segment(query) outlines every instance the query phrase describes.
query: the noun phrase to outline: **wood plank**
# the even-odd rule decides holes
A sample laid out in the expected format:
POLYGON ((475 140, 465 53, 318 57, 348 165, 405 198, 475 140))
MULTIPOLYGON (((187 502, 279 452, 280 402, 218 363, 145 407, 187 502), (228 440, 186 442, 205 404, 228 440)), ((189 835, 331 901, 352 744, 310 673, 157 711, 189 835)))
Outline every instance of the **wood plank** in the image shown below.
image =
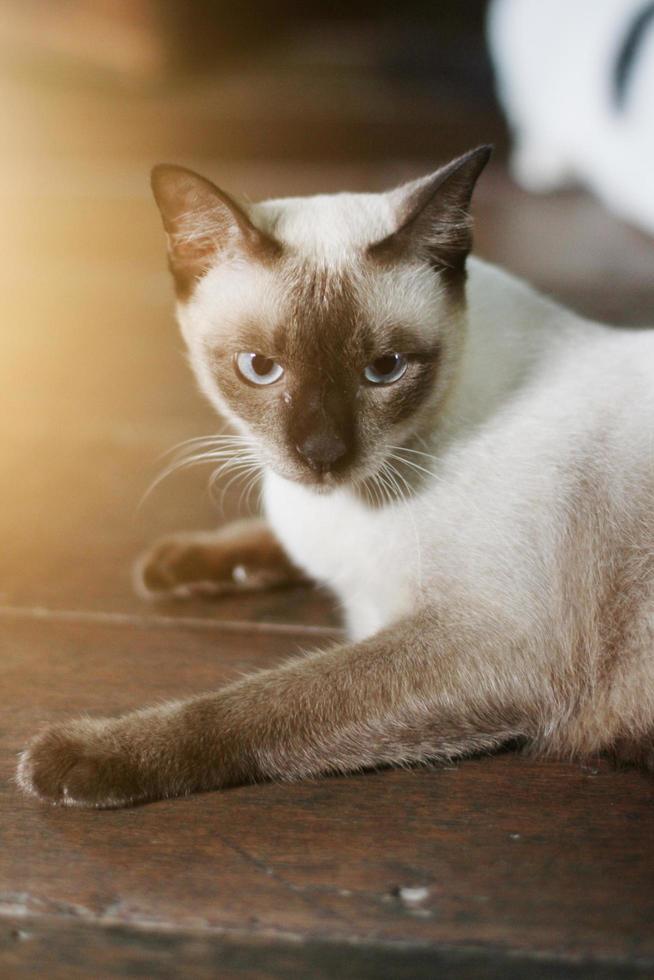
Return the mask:
MULTIPOLYGON (((78 940, 82 966, 97 973, 94 940, 78 929, 120 927, 128 931, 101 935, 97 949, 123 949, 115 958, 116 970, 134 943, 148 949, 154 941, 131 929, 175 934, 172 943, 185 964, 214 962, 224 937, 238 932, 238 944, 274 942, 295 942, 399 948, 415 954, 416 976, 424 951, 452 950, 481 950, 485 957, 542 956, 566 963, 599 961, 597 977, 612 963, 645 974, 654 967, 654 810, 653 782, 638 772, 530 761, 510 753, 441 769, 392 770, 294 784, 249 786, 121 811, 91 812, 51 808, 20 796, 10 782, 15 753, 41 724, 84 711, 113 713, 146 702, 210 688, 250 668, 272 664, 299 647, 296 640, 254 632, 214 634, 176 627, 146 628, 26 621, 3 624, 4 708, 0 756, 0 913, 35 937, 36 950, 56 928, 64 937, 56 944, 55 961, 78 940), (203 932, 200 960, 193 961, 191 934, 203 932)), ((35 956, 5 933, 4 962, 29 970, 35 956)), ((262 957, 254 950, 246 961, 260 969, 262 957)), ((308 945, 296 962, 307 962, 308 945)))
POLYGON ((593 961, 544 956, 534 957, 485 948, 440 946, 426 947, 373 943, 339 944, 280 936, 260 938, 243 934, 186 930, 182 932, 121 926, 99 926, 71 920, 63 929, 60 918, 44 916, 26 922, 21 918, 0 920, 0 960, 6 980, 36 980, 47 970, 48 980, 86 980, 90 975, 119 980, 128 977, 145 976, 154 980, 175 980, 185 973, 197 980, 286 980, 290 977, 309 977, 313 980, 331 980, 336 976, 345 980, 466 980, 588 980, 642 980, 653 975, 648 964, 615 960, 593 961))

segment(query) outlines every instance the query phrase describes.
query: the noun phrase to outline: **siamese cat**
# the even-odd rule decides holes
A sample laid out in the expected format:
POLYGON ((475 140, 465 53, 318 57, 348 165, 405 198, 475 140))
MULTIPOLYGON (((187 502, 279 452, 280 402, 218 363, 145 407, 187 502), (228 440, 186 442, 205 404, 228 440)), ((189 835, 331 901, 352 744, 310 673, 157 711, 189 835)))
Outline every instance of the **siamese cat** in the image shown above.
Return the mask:
POLYGON ((161 165, 153 171, 153 190, 164 221, 182 331, 200 388, 238 434, 198 445, 207 458, 261 468, 265 516, 202 535, 182 535, 158 544, 139 564, 140 588, 150 596, 260 588, 306 575, 332 588, 343 607, 349 641, 239 679, 217 691, 109 718, 85 718, 55 725, 37 736, 20 758, 18 784, 44 801, 74 806, 113 807, 266 779, 294 779, 387 765, 449 760, 517 742, 541 756, 575 758, 606 752, 628 762, 654 766, 654 332, 618 330, 581 319, 490 264, 468 257, 471 245, 470 198, 491 149, 481 146, 427 176, 384 194, 352 194, 240 203, 207 180, 181 167, 161 165))

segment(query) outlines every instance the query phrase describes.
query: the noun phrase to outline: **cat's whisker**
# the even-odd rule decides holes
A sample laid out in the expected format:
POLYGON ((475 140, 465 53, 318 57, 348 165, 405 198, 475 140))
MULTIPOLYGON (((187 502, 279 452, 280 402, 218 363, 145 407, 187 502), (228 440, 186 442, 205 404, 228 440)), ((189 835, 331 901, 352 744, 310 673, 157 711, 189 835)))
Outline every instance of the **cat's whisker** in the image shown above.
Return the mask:
POLYGON ((218 508, 221 513, 224 513, 225 493, 225 489, 224 485, 218 486, 219 480, 227 473, 232 473, 235 468, 240 473, 244 467, 237 467, 236 464, 230 465, 225 464, 211 473, 207 489, 213 504, 218 508))
POLYGON ((374 505, 375 509, 382 508, 384 504, 379 487, 378 474, 374 472, 367 482, 372 496, 374 500, 374 505))
POLYGON ((394 464, 387 458, 384 463, 384 470, 388 479, 390 480, 395 489, 397 497, 401 502, 406 502, 413 492, 412 486, 402 475, 394 464))
POLYGON ((159 485, 173 474, 201 464, 218 461, 233 462, 237 461, 253 463, 259 461, 252 440, 242 436, 225 435, 216 437, 196 437, 183 443, 169 451, 178 453, 149 485, 139 502, 137 510, 141 508, 145 502, 159 485), (187 454, 182 451, 186 448, 190 449, 187 454))
POLYGON ((438 478, 435 473, 412 460, 406 459, 403 458, 394 453, 389 453, 388 459, 392 459, 414 469, 415 470, 434 478, 438 478))
POLYGON ((229 472, 233 468, 238 465, 238 461, 236 458, 230 457, 221 462, 220 464, 211 471, 208 482, 208 489, 210 493, 213 493, 216 484, 225 471, 229 472))
POLYGON ((193 465, 198 462, 231 456, 240 455, 242 451, 240 447, 217 447, 212 449, 184 454, 180 454, 176 457, 172 459, 166 468, 172 470, 189 465, 193 465))
POLYGON ((376 472, 376 481, 380 494, 380 507, 382 509, 392 502, 392 498, 389 494, 389 488, 381 469, 376 472))
POLYGON ((251 440, 244 436, 224 435, 217 435, 213 436, 199 436, 184 440, 163 452, 159 458, 163 459, 169 456, 180 457, 184 455, 186 449, 190 449, 194 452, 199 449, 203 448, 208 449, 219 449, 244 445, 246 446, 250 444, 251 440))
POLYGON ((252 453, 242 449, 223 449, 199 453, 172 461, 169 467, 171 472, 184 469, 207 462, 212 462, 233 459, 242 459, 251 457, 252 453))
MULTIPOLYGON (((236 472, 222 489, 221 492, 220 503, 221 511, 224 512, 225 501, 232 485, 236 483, 240 480, 248 480, 251 476, 252 472, 252 468, 247 468, 242 471, 236 472)), ((239 497, 239 501, 237 505, 237 509, 240 509, 241 503, 241 497, 239 497)), ((241 494, 242 496, 243 491, 242 489, 241 494)))
POLYGON ((254 470, 259 471, 259 464, 251 460, 246 461, 236 461, 232 466, 227 466, 223 465, 220 469, 220 473, 214 476, 212 473, 212 482, 214 485, 219 476, 224 475, 225 471, 228 473, 232 472, 231 478, 227 482, 221 489, 220 499, 219 504, 221 511, 224 511, 225 500, 228 492, 232 485, 239 480, 247 478, 254 470))
POLYGON ((395 503, 395 499, 396 489, 395 489, 384 464, 377 474, 383 491, 385 502, 389 506, 395 503))
POLYGON ((138 511, 149 498, 154 491, 169 477, 176 472, 205 461, 206 457, 204 455, 196 459, 178 461, 174 461, 162 470, 152 481, 146 489, 139 501, 137 508, 138 511))
POLYGON ((438 457, 435 454, 413 449, 408 447, 390 445, 386 448, 403 453, 408 453, 417 455, 425 457, 437 462, 438 457))
MULTIPOLYGON (((387 458, 384 463, 383 468, 386 479, 392 490, 392 503, 404 503, 407 495, 398 479, 399 474, 387 458)), ((409 485, 405 481, 405 486, 409 485)))
POLYGON ((385 463, 396 476, 401 479, 407 488, 407 495, 402 497, 403 502, 409 504, 406 508, 406 512, 409 516, 412 525, 415 543, 418 575, 418 586, 422 589, 422 548, 417 524, 410 502, 410 498, 412 494, 412 489, 404 477, 389 460, 385 463))
MULTIPOLYGON (((422 467, 427 472, 432 473, 433 471, 427 468, 423 463, 409 457, 406 457, 402 454, 406 451, 401 447, 396 447, 388 446, 389 456, 409 465, 413 465, 415 467, 422 467)), ((428 456, 428 454, 423 454, 429 459, 433 459, 435 463, 437 458, 428 456)))
POLYGON ((368 506, 372 509, 374 508, 374 499, 370 488, 368 484, 368 480, 365 480, 361 485, 365 495, 365 501, 368 506))
POLYGON ((173 446, 169 451, 172 451, 183 446, 208 441, 214 442, 219 441, 227 441, 234 442, 239 441, 244 442, 249 441, 249 437, 232 433, 215 433, 190 437, 173 446))
POLYGON ((243 458, 244 453, 226 449, 224 450, 218 450, 200 453, 173 461, 170 465, 171 470, 181 469, 206 462, 211 462, 217 460, 237 458, 243 458))
POLYGON ((209 489, 213 488, 219 479, 227 473, 236 470, 248 469, 253 466, 257 465, 258 461, 253 457, 232 457, 223 461, 212 471, 209 481, 209 489))
MULTIPOLYGON (((243 501, 243 506, 247 511, 251 512, 251 505, 250 507, 251 496, 257 484, 260 477, 261 472, 258 468, 249 479, 244 490, 245 495, 243 501)), ((239 507, 241 504, 241 499, 239 499, 239 507)))
POLYGON ((385 461, 379 472, 379 476, 387 490, 388 494, 387 499, 390 504, 396 503, 399 496, 399 489, 391 474, 390 469, 385 461))
POLYGON ((244 484, 241 490, 237 507, 239 511, 244 506, 247 510, 249 496, 259 475, 260 469, 257 467, 244 475, 244 484))
POLYGON ((384 464, 387 470, 398 490, 398 495, 403 502, 406 502, 411 496, 413 492, 413 489, 408 481, 400 471, 388 460, 384 464))
POLYGON ((263 481, 259 481, 258 488, 257 501, 256 508, 257 512, 261 512, 263 507, 263 496, 264 488, 263 481))
POLYGON ((234 454, 226 452, 220 453, 203 453, 173 461, 154 479, 146 491, 142 499, 142 502, 166 479, 172 474, 206 462, 212 462, 218 459, 226 458, 234 454))
POLYGON ((403 504, 409 502, 414 492, 414 488, 406 477, 401 472, 390 460, 386 460, 386 466, 394 482, 398 489, 398 495, 403 504))

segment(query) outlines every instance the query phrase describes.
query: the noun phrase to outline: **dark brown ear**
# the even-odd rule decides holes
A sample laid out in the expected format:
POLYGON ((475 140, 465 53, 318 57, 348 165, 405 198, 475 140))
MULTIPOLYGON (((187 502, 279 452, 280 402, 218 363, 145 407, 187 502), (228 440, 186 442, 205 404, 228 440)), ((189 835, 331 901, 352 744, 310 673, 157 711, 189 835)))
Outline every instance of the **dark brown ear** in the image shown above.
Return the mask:
POLYGON ((408 255, 424 258, 438 268, 462 272, 472 244, 470 205, 473 189, 492 152, 492 146, 481 146, 456 159, 429 176, 407 184, 390 193, 391 200, 396 209, 397 227, 391 234, 369 246, 368 252, 371 257, 386 260, 408 255))
POLYGON ((246 254, 251 258, 264 259, 277 253, 281 247, 269 235, 255 227, 245 210, 228 195, 202 176, 180 166, 162 164, 154 167, 151 176, 151 183, 155 199, 160 210, 167 235, 169 263, 179 298, 187 298, 198 280, 221 253, 246 254))

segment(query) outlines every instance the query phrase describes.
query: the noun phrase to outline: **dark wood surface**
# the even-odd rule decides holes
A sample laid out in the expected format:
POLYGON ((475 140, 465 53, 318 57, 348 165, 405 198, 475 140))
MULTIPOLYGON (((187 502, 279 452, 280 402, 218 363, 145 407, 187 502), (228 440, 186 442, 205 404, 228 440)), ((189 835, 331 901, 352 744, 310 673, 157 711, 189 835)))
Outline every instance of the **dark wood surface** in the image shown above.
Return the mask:
MULTIPOLYGON (((165 155, 195 165, 229 188, 256 196, 341 189, 376 189, 429 170, 438 161, 416 153, 430 100, 414 105, 413 142, 405 140, 403 95, 389 108, 383 144, 396 152, 382 159, 380 146, 340 163, 264 161, 262 151, 240 162, 224 121, 240 107, 263 113, 251 84, 221 81, 223 102, 207 100, 208 83, 146 100, 32 87, 1 77, 13 139, 0 164, 4 251, 0 274, 5 310, 0 341, 0 440, 0 646, 3 705, 0 740, 0 977, 389 977, 654 977, 654 783, 637 771, 614 771, 599 760, 587 766, 532 761, 510 753, 444 768, 381 772, 295 784, 246 787, 123 811, 97 813, 49 808, 21 796, 11 780, 17 751, 42 724, 86 711, 96 715, 203 690, 334 636, 339 617, 328 595, 300 588, 210 603, 147 605, 132 595, 129 570, 137 554, 158 534, 213 525, 240 513, 239 487, 229 494, 221 514, 206 496, 207 471, 174 475, 137 508, 162 452, 183 439, 217 430, 217 423, 194 390, 174 324, 158 219, 147 193, 147 167, 165 155), (228 150, 217 155, 222 133, 228 150)), ((654 244, 613 219, 582 193, 535 199, 513 188, 499 158, 480 185, 476 209, 479 254, 507 265, 587 314, 621 323, 654 324, 654 244)), ((474 106, 466 120, 443 122, 442 157, 488 138, 474 106)), ((331 102, 312 115, 305 137, 337 113, 331 102)), ((363 85, 355 79, 348 90, 351 110, 363 85)))
MULTIPOLYGON (((441 769, 389 771, 287 785, 250 786, 127 810, 102 812, 72 811, 41 806, 19 796, 11 782, 14 756, 36 725, 81 712, 120 711, 167 696, 194 693, 229 680, 244 670, 271 664, 303 646, 307 639, 253 630, 198 629, 180 624, 170 626, 42 621, 16 615, 4 618, 3 657, 7 712, 2 733, 2 792, 0 796, 0 909, 9 919, 3 928, 21 932, 4 949, 28 970, 45 931, 57 920, 61 956, 82 925, 88 938, 89 925, 161 932, 195 936, 204 969, 223 940, 251 947, 254 965, 263 940, 270 940, 276 955, 293 958, 289 940, 416 952, 445 948, 485 955, 495 964, 532 955, 612 964, 616 970, 654 967, 654 898, 651 845, 654 835, 654 794, 651 782, 638 772, 613 772, 603 764, 585 766, 529 762, 509 753, 441 769), (425 889, 416 901, 403 889, 425 889)), ((117 943, 115 930, 101 940, 110 949, 117 943)))

